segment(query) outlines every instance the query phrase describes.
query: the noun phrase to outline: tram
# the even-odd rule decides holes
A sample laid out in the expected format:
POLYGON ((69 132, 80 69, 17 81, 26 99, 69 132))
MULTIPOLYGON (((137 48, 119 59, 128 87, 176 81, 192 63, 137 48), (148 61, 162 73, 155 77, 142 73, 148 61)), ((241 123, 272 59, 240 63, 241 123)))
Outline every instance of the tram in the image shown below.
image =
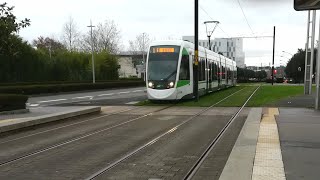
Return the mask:
MULTIPOLYGON (((194 98, 193 91, 194 93, 194 72, 193 68, 194 60, 194 44, 187 41, 178 40, 176 41, 160 41, 152 42, 148 51, 146 66, 146 81, 148 100, 171 100, 190 99, 194 98)), ((236 62, 203 47, 199 46, 198 82, 198 91, 200 96, 209 93, 228 87, 235 86, 236 84, 237 73, 236 62)))

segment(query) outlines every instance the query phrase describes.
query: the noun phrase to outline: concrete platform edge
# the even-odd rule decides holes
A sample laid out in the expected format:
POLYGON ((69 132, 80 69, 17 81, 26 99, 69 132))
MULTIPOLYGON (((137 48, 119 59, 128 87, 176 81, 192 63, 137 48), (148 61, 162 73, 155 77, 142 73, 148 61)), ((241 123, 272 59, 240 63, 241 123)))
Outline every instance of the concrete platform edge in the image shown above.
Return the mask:
POLYGON ((219 180, 232 180, 236 179, 241 180, 248 180, 252 178, 252 174, 253 168, 256 149, 259 132, 260 123, 262 114, 262 108, 252 108, 250 111, 245 123, 233 148, 231 153, 221 175, 219 180))
POLYGON ((45 123, 57 121, 82 115, 101 112, 101 107, 97 107, 96 106, 92 107, 84 107, 74 110, 73 110, 62 112, 46 115, 34 117, 17 119, 18 120, 11 120, 7 123, 0 124, 0 133, 2 133, 27 127, 43 124, 45 123))

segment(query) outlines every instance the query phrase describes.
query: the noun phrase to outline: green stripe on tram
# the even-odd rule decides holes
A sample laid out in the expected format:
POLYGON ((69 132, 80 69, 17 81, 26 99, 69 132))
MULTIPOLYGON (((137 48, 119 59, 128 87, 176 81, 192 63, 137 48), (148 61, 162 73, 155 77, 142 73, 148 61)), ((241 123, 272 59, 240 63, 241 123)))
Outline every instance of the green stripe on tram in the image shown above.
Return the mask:
POLYGON ((185 86, 190 84, 190 80, 179 80, 177 84, 177 87, 180 87, 185 86))
POLYGON ((183 47, 182 55, 189 55, 188 51, 184 48, 183 47))

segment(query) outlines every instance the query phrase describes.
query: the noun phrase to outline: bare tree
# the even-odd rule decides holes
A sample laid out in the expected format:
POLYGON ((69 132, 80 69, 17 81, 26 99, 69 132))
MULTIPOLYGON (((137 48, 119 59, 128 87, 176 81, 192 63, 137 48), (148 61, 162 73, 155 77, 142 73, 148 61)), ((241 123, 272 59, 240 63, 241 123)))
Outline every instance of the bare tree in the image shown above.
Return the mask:
POLYGON ((106 51, 115 54, 119 51, 120 44, 120 40, 121 36, 120 37, 120 32, 114 21, 109 21, 107 20, 103 23, 99 23, 95 28, 93 31, 93 42, 91 42, 90 32, 89 32, 82 37, 81 49, 84 51, 89 51, 92 43, 96 52, 106 51))
POLYGON ((150 44, 151 42, 151 40, 148 34, 144 33, 140 33, 142 34, 137 35, 135 40, 133 41, 129 41, 129 45, 130 51, 132 54, 142 54, 147 52, 150 44))
POLYGON ((70 52, 76 49, 76 44, 78 43, 80 32, 79 33, 77 25, 76 23, 72 17, 70 16, 67 22, 64 24, 63 29, 63 42, 70 52))

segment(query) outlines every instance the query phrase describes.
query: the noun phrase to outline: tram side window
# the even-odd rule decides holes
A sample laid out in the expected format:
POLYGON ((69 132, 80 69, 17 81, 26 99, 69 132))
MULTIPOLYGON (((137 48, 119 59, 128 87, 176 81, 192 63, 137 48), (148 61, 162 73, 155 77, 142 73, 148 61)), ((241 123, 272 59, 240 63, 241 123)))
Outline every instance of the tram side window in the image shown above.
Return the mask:
POLYGON ((202 80, 204 81, 206 79, 206 75, 204 74, 206 74, 205 70, 206 66, 206 62, 204 58, 202 61, 203 64, 202 69, 202 80))
POLYGON ((213 65, 212 73, 213 79, 214 81, 218 79, 217 74, 218 72, 217 71, 218 67, 216 62, 214 62, 213 65))
POLYGON ((179 78, 181 80, 190 80, 190 73, 189 60, 189 56, 187 55, 183 55, 181 61, 180 69, 179 78))
POLYGON ((222 68, 222 79, 226 79, 226 69, 223 65, 222 68))
POLYGON ((199 81, 203 81, 205 78, 205 71, 204 73, 205 67, 205 63, 204 59, 201 58, 200 62, 199 73, 199 81))

